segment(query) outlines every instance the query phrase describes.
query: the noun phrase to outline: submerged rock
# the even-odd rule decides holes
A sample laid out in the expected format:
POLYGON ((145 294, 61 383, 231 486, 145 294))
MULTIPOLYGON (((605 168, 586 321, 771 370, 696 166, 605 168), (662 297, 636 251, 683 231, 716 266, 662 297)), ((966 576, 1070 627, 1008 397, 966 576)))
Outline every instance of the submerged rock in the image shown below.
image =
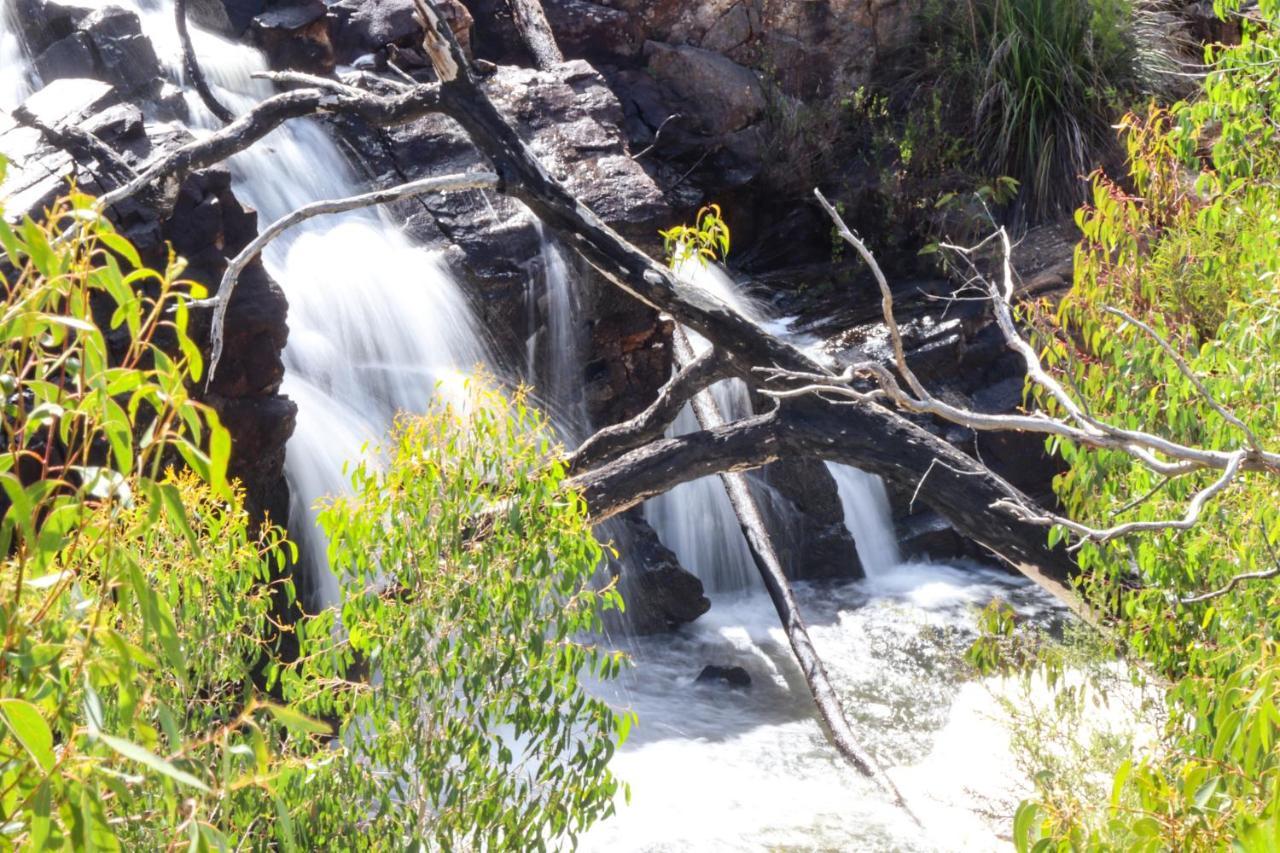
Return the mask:
POLYGON ((745 668, 738 666, 706 665, 696 679, 696 683, 725 685, 735 689, 747 688, 751 686, 751 677, 745 668))

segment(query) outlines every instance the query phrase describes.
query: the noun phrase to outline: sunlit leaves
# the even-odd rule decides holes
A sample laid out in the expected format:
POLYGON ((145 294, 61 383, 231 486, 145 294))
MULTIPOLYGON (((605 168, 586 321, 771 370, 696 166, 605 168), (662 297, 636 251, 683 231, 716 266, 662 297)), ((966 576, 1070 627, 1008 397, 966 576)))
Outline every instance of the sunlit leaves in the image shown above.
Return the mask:
MULTIPOLYGON (((252 536, 238 496, 225 481, 230 439, 211 409, 193 400, 187 388, 197 373, 200 353, 188 334, 185 303, 194 289, 176 281, 176 263, 163 272, 141 269, 139 255, 84 196, 74 195, 53 207, 46 223, 0 224, 0 572, 0 848, 165 849, 181 838, 212 850, 271 808, 258 786, 212 785, 219 769, 240 776, 239 743, 261 729, 243 710, 255 677, 264 674, 279 534, 268 528, 252 536), (202 482, 188 474, 165 474, 164 467, 187 453, 201 459, 202 482)), ((282 744, 284 728, 259 708, 273 734, 272 749, 282 744)))
MULTIPOLYGON (((369 828, 371 845, 395 849, 414 847, 538 848, 579 832, 612 809, 618 786, 606 765, 630 721, 584 691, 582 680, 615 676, 622 659, 595 646, 589 634, 600 627, 601 610, 618 605, 617 593, 592 579, 602 557, 580 498, 563 488, 563 466, 554 464, 550 429, 520 393, 508 400, 479 382, 470 382, 462 399, 436 405, 426 417, 401 417, 381 454, 352 471, 353 494, 330 502, 320 516, 331 543, 329 556, 343 586, 340 622, 343 642, 331 643, 337 620, 306 626, 306 645, 330 648, 327 654, 313 654, 302 671, 285 673, 286 696, 302 699, 312 682, 349 677, 353 668, 372 675, 369 685, 315 695, 296 704, 312 716, 347 720, 338 739, 356 760, 337 758, 315 777, 325 797, 363 800, 378 815, 369 828)), ((346 816, 325 813, 319 825, 295 825, 310 838, 340 831, 346 816)))
MULTIPOLYGON (((1280 152, 1275 136, 1280 104, 1275 69, 1280 59, 1280 2, 1264 0, 1251 10, 1241 45, 1210 50, 1213 65, 1200 98, 1123 122, 1132 183, 1123 185, 1096 174, 1092 202, 1076 216, 1084 238, 1076 252, 1075 287, 1053 315, 1047 361, 1102 419, 1166 435, 1187 444, 1231 451, 1248 445, 1246 433, 1220 416, 1152 338, 1102 310, 1115 305, 1149 324, 1175 346, 1215 400, 1230 410, 1271 450, 1280 438, 1280 152)), ((1271 474, 1248 473, 1214 501, 1195 528, 1081 548, 1084 588, 1122 637, 1125 649, 1170 682, 1168 726, 1157 749, 1117 769, 1110 808, 1090 815, 1067 814, 1047 794, 1014 833, 1025 850, 1048 844, 1105 849, 1273 849, 1280 812, 1280 697, 1276 629, 1280 590, 1273 581, 1246 582, 1211 602, 1183 607, 1177 598, 1216 588, 1235 575, 1274 567, 1280 535, 1280 482, 1271 474)), ((1127 456, 1056 443, 1053 448, 1070 467, 1054 486, 1071 516, 1104 527, 1122 520, 1157 520, 1182 516, 1190 497, 1214 478, 1205 472, 1166 479, 1127 456)))

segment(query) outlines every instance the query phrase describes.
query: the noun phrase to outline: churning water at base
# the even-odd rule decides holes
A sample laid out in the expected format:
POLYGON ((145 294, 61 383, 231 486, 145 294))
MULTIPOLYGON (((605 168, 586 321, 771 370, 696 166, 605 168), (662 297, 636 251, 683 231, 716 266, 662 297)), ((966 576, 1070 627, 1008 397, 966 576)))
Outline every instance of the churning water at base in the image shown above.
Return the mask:
MULTIPOLYGON (((966 678, 960 655, 973 633, 973 608, 1000 594, 1036 620, 1058 617, 1054 604, 1024 583, 991 570, 898 564, 882 483, 862 473, 832 467, 868 579, 854 584, 797 587, 801 608, 855 725, 929 827, 924 836, 828 746, 772 607, 761 591, 735 520, 715 477, 687 485, 650 507, 650 516, 668 544, 718 593, 712 613, 673 635, 631 641, 636 667, 599 690, 614 702, 637 710, 641 722, 612 765, 633 788, 633 803, 583 839, 588 850, 824 849, 857 850, 981 849, 992 846, 1021 790, 1000 746, 1005 731, 976 712, 991 705, 966 678), (744 692, 693 683, 703 664, 744 665, 754 684, 744 692)), ((490 359, 461 293, 435 255, 414 246, 382 212, 365 211, 311 221, 274 242, 263 258, 291 304, 286 391, 300 405, 298 429, 288 448, 287 474, 295 498, 294 535, 312 530, 312 502, 346 487, 342 466, 383 435, 396 409, 421 410, 439 383, 456 388, 458 372, 490 359)), ((231 161, 237 192, 268 221, 317 198, 344 196, 360 189, 349 166, 320 124, 296 120, 231 161)), ((266 67, 258 52, 196 30, 192 33, 206 74, 232 109, 242 111, 271 90, 249 75, 266 67)), ((37 83, 11 17, 14 4, 1 0, 6 15, 0 37, 0 108, 15 105, 37 83)), ((170 6, 157 0, 128 0, 175 81, 183 77, 170 6)), ((560 285, 567 270, 553 247, 544 250, 550 315, 572 315, 572 291, 560 285)), ((701 284, 763 325, 769 320, 724 277, 710 271, 701 284)), ((745 395, 730 383, 715 389, 725 410, 740 414, 745 395)), ((321 537, 301 534, 317 569, 324 568, 321 537)), ((190 96, 194 133, 212 127, 201 104, 190 96)), ((336 599, 334 579, 324 572, 326 600, 336 599)), ((678 429, 697 428, 685 414, 678 429)))
POLYGON ((849 766, 825 740, 806 687, 768 598, 760 592, 720 598, 706 616, 672 636, 639 639, 628 646, 636 664, 617 682, 600 687, 615 704, 636 710, 640 722, 613 762, 613 771, 631 786, 631 804, 587 834, 583 848, 592 851, 718 851, 773 850, 900 851, 1001 849, 1017 801, 1030 792, 1008 749, 1008 731, 983 683, 969 680, 962 653, 974 636, 974 610, 999 595, 1028 618, 1044 622, 1063 616, 1051 598, 1016 577, 985 568, 903 564, 883 575, 839 586, 799 584, 795 590, 812 635, 854 725, 926 825, 922 833, 878 789, 849 766), (747 690, 694 682, 706 664, 744 666, 753 680, 747 690))

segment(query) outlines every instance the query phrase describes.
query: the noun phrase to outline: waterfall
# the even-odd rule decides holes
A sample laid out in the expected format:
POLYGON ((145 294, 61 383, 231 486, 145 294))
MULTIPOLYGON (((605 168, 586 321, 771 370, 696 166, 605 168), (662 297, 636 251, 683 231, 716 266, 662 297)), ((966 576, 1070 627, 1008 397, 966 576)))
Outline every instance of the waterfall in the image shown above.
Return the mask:
POLYGON ((547 232, 541 222, 536 222, 540 245, 537 274, 530 274, 527 286, 528 336, 526 380, 538 391, 539 400, 550 414, 563 440, 571 445, 585 438, 590 425, 584 392, 583 368, 586 342, 582 333, 583 306, 579 277, 565 251, 547 232))
MULTIPOLYGON (((762 586, 737 518, 719 477, 705 477, 681 485, 645 503, 644 515, 663 543, 675 553, 684 567, 699 577, 709 593, 722 593, 756 589, 762 586)), ((722 268, 690 258, 677 265, 677 274, 716 297, 734 310, 757 322, 765 317, 763 307, 747 297, 722 268)), ((729 418, 749 416, 752 412, 748 391, 741 381, 732 378, 712 385, 711 392, 722 412, 729 418)), ((667 432, 672 436, 696 432, 700 426, 690 405, 685 405, 667 432)), ((709 344, 695 333, 689 333, 691 344, 697 352, 705 351, 709 344)))
POLYGON ((836 483, 846 525, 854 540, 859 559, 867 577, 872 578, 886 574, 901 562, 890 506, 883 481, 878 477, 850 466, 827 462, 827 467, 836 483))
MULTIPOLYGON (((491 361, 488 348, 464 296, 438 254, 413 244, 384 210, 379 208, 310 219, 280 236, 263 251, 262 260, 288 299, 290 333, 284 356, 286 374, 282 390, 298 404, 297 428, 287 447, 285 471, 291 494, 289 529, 300 546, 314 606, 334 602, 338 594, 337 580, 328 569, 324 537, 315 528, 316 501, 350 488, 344 468, 385 435, 397 411, 423 411, 436 391, 461 394, 461 372, 491 361)), ((363 189, 348 161, 319 122, 295 119, 228 161, 239 198, 258 212, 264 224, 315 200, 353 195, 363 189)), ((192 37, 206 78, 230 110, 239 114, 275 92, 270 84, 251 76, 268 68, 261 52, 192 27, 192 37)), ((179 82, 185 73, 170 4, 158 0, 138 0, 132 5, 168 74, 179 82)), ((198 135, 220 126, 190 89, 185 87, 192 132, 198 135)))
MULTIPOLYGON (((757 589, 761 583, 736 517, 718 477, 709 477, 683 484, 645 504, 645 515, 666 546, 676 553, 684 566, 699 576, 709 592, 731 592, 757 589)), ((868 576, 887 572, 900 562, 895 532, 885 489, 880 478, 843 464, 826 464, 836 482, 846 523, 855 543, 860 560, 868 576)), ((713 295, 744 317, 777 333, 782 325, 770 318, 764 305, 749 297, 721 267, 691 258, 677 265, 678 275, 713 295)), ((738 380, 724 380, 710 389, 723 412, 732 419, 753 414, 747 388, 738 380)), ((668 434, 681 435, 700 428, 690 406, 684 407, 668 434)), ((708 345, 705 340, 691 332, 691 344, 701 353, 708 345)))
POLYGON ((9 0, 0 0, 0 110, 10 111, 16 107, 37 87, 38 77, 34 67, 29 58, 17 17, 19 13, 14 3, 9 0))

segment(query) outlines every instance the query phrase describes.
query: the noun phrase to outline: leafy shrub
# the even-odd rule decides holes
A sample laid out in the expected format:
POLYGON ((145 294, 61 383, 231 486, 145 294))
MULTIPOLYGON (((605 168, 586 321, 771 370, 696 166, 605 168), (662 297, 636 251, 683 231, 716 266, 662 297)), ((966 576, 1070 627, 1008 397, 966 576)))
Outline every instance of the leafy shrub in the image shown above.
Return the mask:
POLYGON ((269 579, 283 553, 276 530, 252 536, 236 490, 224 481, 230 440, 213 412, 188 396, 185 383, 200 376, 201 356, 187 336, 187 300, 200 289, 177 280, 177 263, 162 274, 141 267, 135 252, 83 195, 58 203, 44 227, 26 219, 16 230, 0 221, 6 275, 0 305, 0 383, 4 383, 0 462, 0 630, 4 635, 0 666, 0 802, 5 843, 30 848, 155 849, 182 837, 196 844, 221 844, 218 828, 262 793, 240 779, 243 751, 272 731, 271 707, 252 698, 250 684, 270 616, 269 579), (161 467, 177 456, 205 476, 161 476, 161 467), (128 338, 113 349, 94 316, 104 316, 128 338), (68 240, 56 236, 72 221, 80 226, 68 240))
POLYGON ((600 628, 600 609, 621 606, 615 589, 594 590, 591 579, 602 556, 580 497, 562 489, 563 467, 552 458, 551 429, 519 392, 511 401, 475 384, 462 405, 440 404, 426 417, 401 417, 381 455, 385 464, 360 463, 352 475, 354 494, 330 501, 320 519, 331 540, 330 561, 342 575, 343 602, 340 614, 325 614, 306 627, 303 647, 313 649, 301 668, 285 673, 285 692, 306 712, 347 721, 340 734, 345 751, 360 760, 335 761, 300 788, 297 795, 348 806, 316 813, 305 834, 309 847, 344 844, 352 829, 351 802, 362 804, 368 812, 355 821, 362 835, 377 849, 400 849, 411 841, 433 842, 446 849, 473 844, 491 849, 534 848, 562 835, 572 836, 611 811, 619 786, 605 766, 632 721, 583 691, 578 673, 609 679, 619 671, 623 658, 596 646, 589 635, 600 628), (349 674, 358 666, 372 677, 356 684, 349 674))
POLYGON ((1175 88, 1176 55, 1184 46, 1177 18, 1156 0, 965 0, 964 4, 938 3, 926 5, 913 46, 902 56, 888 58, 883 84, 894 106, 900 162, 910 184, 934 184, 936 195, 964 195, 974 187, 995 187, 1001 179, 1018 182, 1017 203, 1008 208, 1015 221, 1032 223, 1071 211, 1084 200, 1087 173, 1115 152, 1113 123, 1127 107, 1148 96, 1168 97, 1175 88))
POLYGON ((283 570, 293 550, 277 529, 247 518, 238 488, 225 480, 230 441, 214 412, 187 393, 202 371, 201 355, 187 334, 188 301, 202 289, 179 279, 181 264, 150 271, 87 197, 74 194, 51 210, 47 224, 0 225, 0 496, 0 847, 26 849, 402 849, 415 846, 550 847, 611 811, 619 786, 604 767, 632 720, 582 692, 580 676, 610 677, 623 661, 588 640, 603 608, 620 605, 615 591, 590 585, 600 555, 579 496, 566 489, 543 420, 523 404, 479 389, 466 406, 401 420, 379 465, 357 465, 352 496, 331 502, 324 514, 345 596, 340 608, 281 625, 273 601, 294 596, 283 570), (298 655, 282 656, 275 641, 294 631, 298 655))
POLYGON ((1010 176, 1022 184, 1026 218, 1035 220, 1074 209, 1081 200, 1084 178, 1110 152, 1114 137, 1111 126, 1116 115, 1137 97, 1169 88, 1161 74, 1171 62, 1160 46, 1164 28, 1151 5, 1135 0, 996 0, 978 16, 978 41, 984 45, 979 91, 973 118, 975 147, 989 174, 1010 176))
MULTIPOLYGON (((1074 288, 1055 314, 1041 318, 1054 333, 1046 342, 1046 360, 1081 392, 1092 412, 1112 422, 1153 430, 1181 442, 1221 450, 1237 450, 1253 439, 1273 449, 1280 427, 1280 181, 1280 147, 1274 143, 1280 103, 1274 68, 1280 53, 1280 2, 1262 0, 1253 12, 1241 45, 1218 51, 1201 98, 1124 121, 1132 189, 1096 174, 1091 203, 1076 215, 1084 237, 1077 250, 1074 288), (1140 318, 1177 349, 1216 402, 1236 414, 1248 431, 1223 418, 1152 337, 1112 314, 1113 307, 1140 318)), ((1111 800, 1084 811, 1065 805, 1060 793, 1041 787, 1039 799, 1022 807, 1015 836, 1020 849, 1214 849, 1273 850, 1280 847, 1280 666, 1276 634, 1280 587, 1264 578, 1233 583, 1240 573, 1268 573, 1280 565, 1280 493, 1274 473, 1248 472, 1212 500, 1194 527, 1081 548, 1082 590, 1112 621, 1127 654, 1140 658, 1163 683, 1168 713, 1160 744, 1114 769, 1111 800)), ((1164 478, 1122 453, 1098 452, 1053 442, 1070 467, 1055 486, 1070 515, 1095 525, 1182 518, 1193 495, 1217 478, 1204 472, 1164 478)))

